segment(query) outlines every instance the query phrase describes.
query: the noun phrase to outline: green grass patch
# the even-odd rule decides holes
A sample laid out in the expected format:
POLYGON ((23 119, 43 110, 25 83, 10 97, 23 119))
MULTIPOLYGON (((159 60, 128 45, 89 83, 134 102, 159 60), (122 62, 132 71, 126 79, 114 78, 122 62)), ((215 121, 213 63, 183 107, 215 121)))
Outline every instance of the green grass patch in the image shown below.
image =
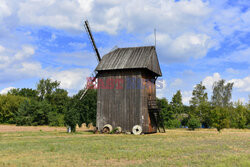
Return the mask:
POLYGON ((117 135, 95 135, 90 132, 78 132, 74 134, 70 134, 56 131, 46 132, 41 131, 37 132, 22 132, 0 133, 0 166, 250 166, 250 131, 244 130, 245 131, 229 130, 218 133, 216 131, 204 130, 195 131, 177 130, 169 130, 164 134, 160 134, 142 135, 138 136, 121 134, 117 135))

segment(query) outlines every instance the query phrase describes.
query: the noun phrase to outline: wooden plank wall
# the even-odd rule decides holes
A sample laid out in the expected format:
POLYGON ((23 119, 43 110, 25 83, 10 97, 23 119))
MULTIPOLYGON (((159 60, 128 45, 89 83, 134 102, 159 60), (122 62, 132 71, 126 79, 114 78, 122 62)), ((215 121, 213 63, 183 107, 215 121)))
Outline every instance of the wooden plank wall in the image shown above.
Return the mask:
POLYGON ((150 123, 147 104, 148 95, 149 93, 155 96, 155 86, 150 90, 145 89, 141 89, 141 78, 152 78, 152 76, 147 76, 147 74, 141 70, 122 70, 100 71, 98 74, 98 83, 99 87, 97 93, 97 126, 100 131, 105 124, 111 124, 114 128, 119 126, 122 127, 122 130, 131 132, 134 125, 142 125, 144 133, 154 132, 154 127, 149 127, 150 123), (107 87, 107 80, 111 81, 109 80, 113 78, 115 84, 114 88, 110 89, 104 88, 100 86, 103 81, 107 87), (120 81, 123 81, 123 89, 118 89, 117 79, 120 79, 120 81), (133 84, 132 87, 127 86, 133 84), (132 79, 134 82, 130 83, 132 79))

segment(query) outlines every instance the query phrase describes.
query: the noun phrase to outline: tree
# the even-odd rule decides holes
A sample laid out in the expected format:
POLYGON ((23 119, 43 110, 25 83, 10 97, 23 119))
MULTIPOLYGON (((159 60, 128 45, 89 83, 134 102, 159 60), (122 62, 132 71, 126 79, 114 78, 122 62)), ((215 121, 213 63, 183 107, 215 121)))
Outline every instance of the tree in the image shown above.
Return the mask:
POLYGON ((96 119, 97 99, 97 91, 94 89, 89 89, 87 93, 84 97, 85 98, 80 99, 80 98, 82 94, 83 90, 80 90, 77 95, 74 96, 73 99, 75 105, 74 105, 77 110, 79 113, 79 120, 78 125, 80 126, 84 123, 86 123, 87 127, 91 122, 95 127, 96 123, 96 119))
POLYGON ((209 118, 209 113, 211 109, 210 110, 210 105, 208 101, 207 93, 205 92, 206 88, 204 85, 203 86, 201 81, 200 83, 196 85, 192 93, 192 97, 189 103, 190 103, 191 113, 188 114, 193 116, 198 117, 200 118, 200 122, 206 127, 212 126, 209 118))
POLYGON ((51 96, 54 91, 59 87, 60 83, 61 82, 55 81, 50 80, 52 79, 41 79, 37 85, 37 92, 38 90, 40 100, 45 100, 45 99, 49 101, 51 100, 51 96))
POLYGON ((174 96, 172 98, 171 104, 173 112, 177 115, 178 114, 182 113, 183 112, 183 108, 182 97, 181 92, 179 89, 174 96))
POLYGON ((229 114, 228 108, 219 107, 215 107, 212 111, 211 109, 210 116, 212 124, 212 126, 216 128, 220 133, 221 129, 225 128, 229 128, 230 123, 229 119, 229 115, 228 112, 229 114))
POLYGON ((75 107, 74 106, 72 101, 72 104, 68 105, 67 109, 66 107, 64 114, 65 112, 64 120, 66 125, 70 127, 71 128, 71 132, 75 132, 76 130, 76 125, 78 124, 79 120, 79 113, 75 107))
POLYGON ((196 117, 192 117, 188 120, 187 124, 188 128, 192 130, 196 130, 195 129, 200 127, 200 123, 199 119, 195 118, 196 117))
POLYGON ((160 113, 162 118, 164 122, 164 124, 168 129, 170 124, 171 123, 167 123, 170 121, 174 119, 175 119, 174 114, 174 113, 171 109, 171 105, 169 105, 167 100, 166 98, 158 99, 157 97, 157 103, 159 110, 160 108, 160 113))
POLYGON ((248 113, 246 112, 249 112, 245 106, 239 101, 235 103, 235 108, 231 108, 230 111, 230 127, 234 128, 238 128, 242 129, 246 128, 247 124, 247 115, 248 113))
POLYGON ((8 94, 16 96, 21 96, 31 98, 36 98, 38 97, 38 93, 37 90, 35 90, 28 88, 23 88, 21 89, 17 88, 17 89, 15 88, 13 89, 11 89, 8 93, 8 94))
POLYGON ((27 100, 23 101, 20 106, 16 115, 16 124, 19 125, 35 125, 33 126, 40 125, 48 125, 48 113, 52 111, 52 107, 51 106, 47 101, 43 101, 39 102, 35 100, 31 99, 32 100, 27 100))
POLYGON ((200 83, 196 85, 192 93, 192 97, 189 103, 192 105, 190 106, 197 107, 209 101, 208 100, 208 99, 206 91, 205 93, 206 87, 204 85, 203 86, 201 81, 200 83))
POLYGON ((211 100, 212 98, 212 105, 216 107, 228 107, 232 104, 230 102, 232 94, 233 83, 225 83, 225 80, 221 79, 223 80, 217 81, 219 82, 214 82, 213 87, 213 94, 211 100))
POLYGON ((70 102, 70 98, 68 96, 68 92, 66 90, 57 88, 51 95, 50 102, 53 108, 53 111, 49 113, 48 112, 49 125, 52 126, 64 126, 64 115, 67 107, 69 102, 70 102))
POLYGON ((68 92, 66 90, 57 88, 51 93, 50 97, 50 101, 49 102, 54 108, 57 113, 63 113, 64 110, 68 103, 69 103, 70 99, 68 96, 68 92))
POLYGON ((25 100, 27 100, 27 98, 18 96, 14 96, 9 94, 5 95, 0 95, 0 123, 5 123, 14 124, 16 122, 15 119, 16 115, 18 111, 18 109, 21 103, 25 100))

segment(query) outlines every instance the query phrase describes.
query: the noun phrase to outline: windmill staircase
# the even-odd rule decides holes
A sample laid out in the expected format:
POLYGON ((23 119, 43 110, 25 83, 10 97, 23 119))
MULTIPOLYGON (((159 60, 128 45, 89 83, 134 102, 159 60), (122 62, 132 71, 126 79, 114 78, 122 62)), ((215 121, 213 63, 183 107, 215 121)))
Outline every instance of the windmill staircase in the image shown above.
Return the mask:
POLYGON ((157 104, 157 100, 148 100, 148 107, 149 111, 153 117, 155 123, 157 128, 158 132, 162 133, 166 133, 165 132, 164 122, 162 117, 160 113, 160 109, 159 109, 157 104))

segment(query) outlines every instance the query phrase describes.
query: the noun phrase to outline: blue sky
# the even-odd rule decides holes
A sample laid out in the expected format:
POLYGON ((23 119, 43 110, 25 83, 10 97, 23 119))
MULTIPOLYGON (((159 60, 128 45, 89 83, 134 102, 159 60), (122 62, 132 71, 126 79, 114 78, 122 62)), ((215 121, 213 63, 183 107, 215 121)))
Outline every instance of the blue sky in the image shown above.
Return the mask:
POLYGON ((250 4, 249 0, 164 0, 129 0, 125 1, 119 0, 14 0, 0 0, 0 93, 5 93, 12 88, 35 87, 40 78, 50 78, 61 81, 61 87, 68 90, 71 95, 75 93, 84 86, 85 80, 96 67, 97 61, 83 26, 83 20, 88 19, 101 55, 108 53, 114 46, 123 47, 154 45, 154 27, 157 31, 157 51, 163 76, 165 88, 157 90, 157 96, 170 99, 179 88, 182 92, 184 104, 188 104, 194 85, 203 80, 210 97, 213 82, 223 78, 229 82, 234 82, 233 97, 234 102, 239 99, 244 102, 248 102, 250 91, 250 13, 250 4))

